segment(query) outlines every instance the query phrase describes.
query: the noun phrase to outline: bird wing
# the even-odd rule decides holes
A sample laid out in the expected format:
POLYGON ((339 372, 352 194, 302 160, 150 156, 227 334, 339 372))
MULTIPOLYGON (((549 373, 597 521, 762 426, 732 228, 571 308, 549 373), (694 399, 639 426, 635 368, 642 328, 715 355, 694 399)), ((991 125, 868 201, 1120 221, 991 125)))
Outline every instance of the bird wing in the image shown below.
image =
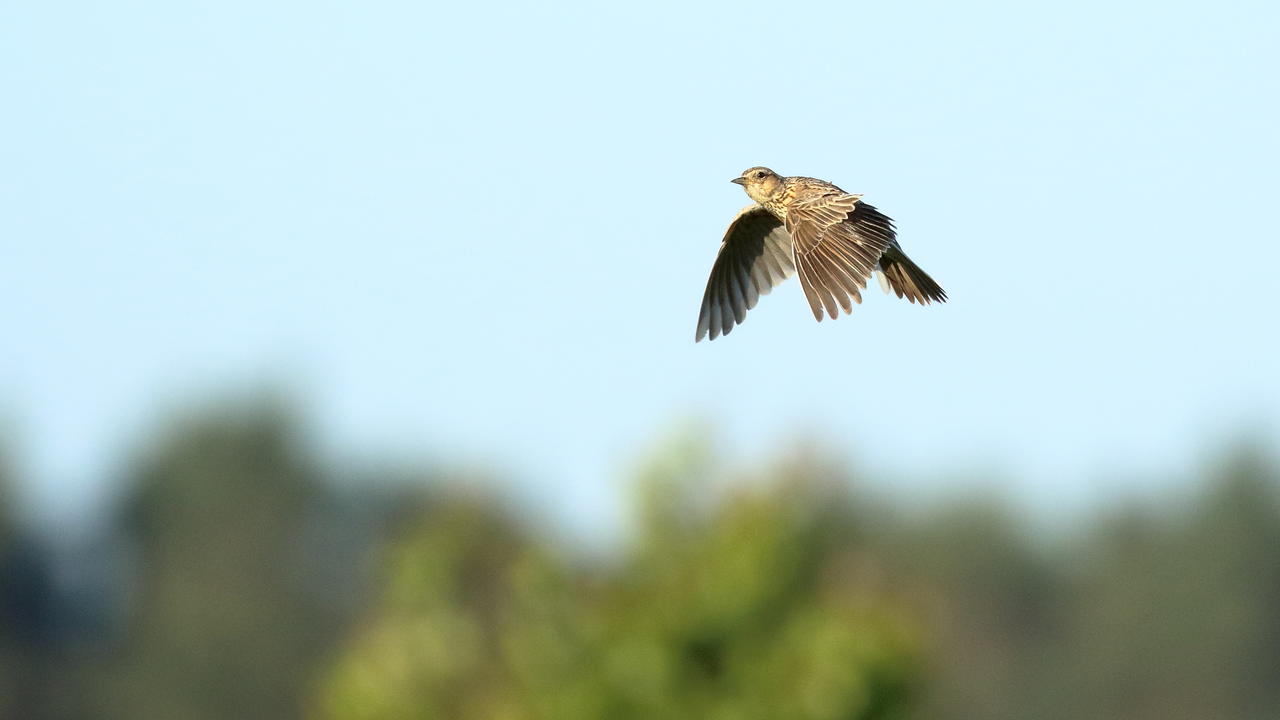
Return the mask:
POLYGON ((696 338, 698 342, 709 333, 712 340, 722 334, 727 335, 735 325, 744 322, 747 310, 755 306, 759 298, 795 272, 792 256, 792 238, 781 222, 759 204, 742 209, 730 225, 722 241, 705 290, 698 321, 696 338))
POLYGON ((799 271, 802 285, 815 318, 821 322, 824 309, 834 320, 842 309, 847 313, 853 312, 851 300, 861 304, 861 292, 885 250, 896 242, 894 229, 890 220, 871 206, 859 202, 860 195, 833 193, 804 199, 793 203, 787 210, 786 228, 794 239, 794 262, 799 271))

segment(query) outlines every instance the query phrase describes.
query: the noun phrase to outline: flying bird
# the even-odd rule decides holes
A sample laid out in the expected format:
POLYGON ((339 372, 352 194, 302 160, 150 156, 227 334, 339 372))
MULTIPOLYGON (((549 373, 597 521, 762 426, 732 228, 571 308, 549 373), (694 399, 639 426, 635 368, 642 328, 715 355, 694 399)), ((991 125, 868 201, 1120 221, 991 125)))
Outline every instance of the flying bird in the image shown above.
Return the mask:
POLYGON ((781 176, 766 167, 752 167, 730 182, 741 185, 755 204, 742 209, 727 229, 711 272, 699 314, 696 341, 728 334, 762 296, 798 270, 802 287, 815 318, 821 322, 826 314, 835 320, 841 311, 852 313, 852 302, 860 303, 867 278, 875 272, 884 291, 923 305, 946 301, 946 293, 933 279, 906 256, 897 240, 893 220, 861 200, 862 194, 851 194, 828 182, 812 178, 781 176))

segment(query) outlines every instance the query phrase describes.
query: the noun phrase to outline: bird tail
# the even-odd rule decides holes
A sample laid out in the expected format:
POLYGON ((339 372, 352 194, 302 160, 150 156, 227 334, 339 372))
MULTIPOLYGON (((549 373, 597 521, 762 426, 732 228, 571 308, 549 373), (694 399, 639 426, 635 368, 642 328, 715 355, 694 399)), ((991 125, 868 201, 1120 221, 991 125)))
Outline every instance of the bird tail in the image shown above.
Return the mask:
POLYGON ((880 268, 882 272, 881 283, 887 293, 890 287, 885 287, 885 280, 899 298, 906 297, 910 302, 925 305, 935 302, 945 302, 947 298, 945 291, 926 273, 905 255, 900 248, 892 246, 885 251, 880 260, 880 268))

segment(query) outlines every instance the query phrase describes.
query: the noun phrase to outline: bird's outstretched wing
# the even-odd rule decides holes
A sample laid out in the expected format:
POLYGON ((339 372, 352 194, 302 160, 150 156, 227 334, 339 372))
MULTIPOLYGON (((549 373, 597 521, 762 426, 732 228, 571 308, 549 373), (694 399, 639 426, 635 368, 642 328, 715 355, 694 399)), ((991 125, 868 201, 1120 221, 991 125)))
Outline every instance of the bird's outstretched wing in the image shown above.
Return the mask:
POLYGON ((753 205, 741 211, 726 231, 710 275, 702 303, 697 326, 696 340, 700 341, 709 334, 712 341, 722 334, 727 335, 735 325, 743 322, 748 310, 756 305, 760 295, 767 294, 795 271, 792 254, 792 238, 781 222, 761 206, 753 205))
POLYGON ((861 303, 861 292, 885 250, 896 243, 892 221, 873 207, 859 202, 860 195, 832 193, 797 201, 788 208, 786 227, 794 239, 794 259, 807 298, 816 319, 822 321, 824 308, 831 318, 837 318, 841 309, 848 313, 852 312, 852 302, 861 303))

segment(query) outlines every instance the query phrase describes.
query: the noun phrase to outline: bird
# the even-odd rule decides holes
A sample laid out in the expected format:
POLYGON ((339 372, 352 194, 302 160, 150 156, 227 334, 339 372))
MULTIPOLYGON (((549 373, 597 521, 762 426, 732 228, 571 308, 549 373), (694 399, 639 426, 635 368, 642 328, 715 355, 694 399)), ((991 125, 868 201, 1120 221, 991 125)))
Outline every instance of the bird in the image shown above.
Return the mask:
POLYGON ((711 270, 699 314, 695 342, 729 334, 763 295, 799 270, 800 282, 816 321, 852 312, 852 303, 861 303, 861 292, 874 271, 884 292, 924 305, 947 301, 946 291, 905 254, 897 241, 894 221, 856 194, 848 193, 830 182, 808 177, 780 175, 766 167, 756 165, 730 181, 741 186, 754 203, 741 210, 728 227, 711 270))

